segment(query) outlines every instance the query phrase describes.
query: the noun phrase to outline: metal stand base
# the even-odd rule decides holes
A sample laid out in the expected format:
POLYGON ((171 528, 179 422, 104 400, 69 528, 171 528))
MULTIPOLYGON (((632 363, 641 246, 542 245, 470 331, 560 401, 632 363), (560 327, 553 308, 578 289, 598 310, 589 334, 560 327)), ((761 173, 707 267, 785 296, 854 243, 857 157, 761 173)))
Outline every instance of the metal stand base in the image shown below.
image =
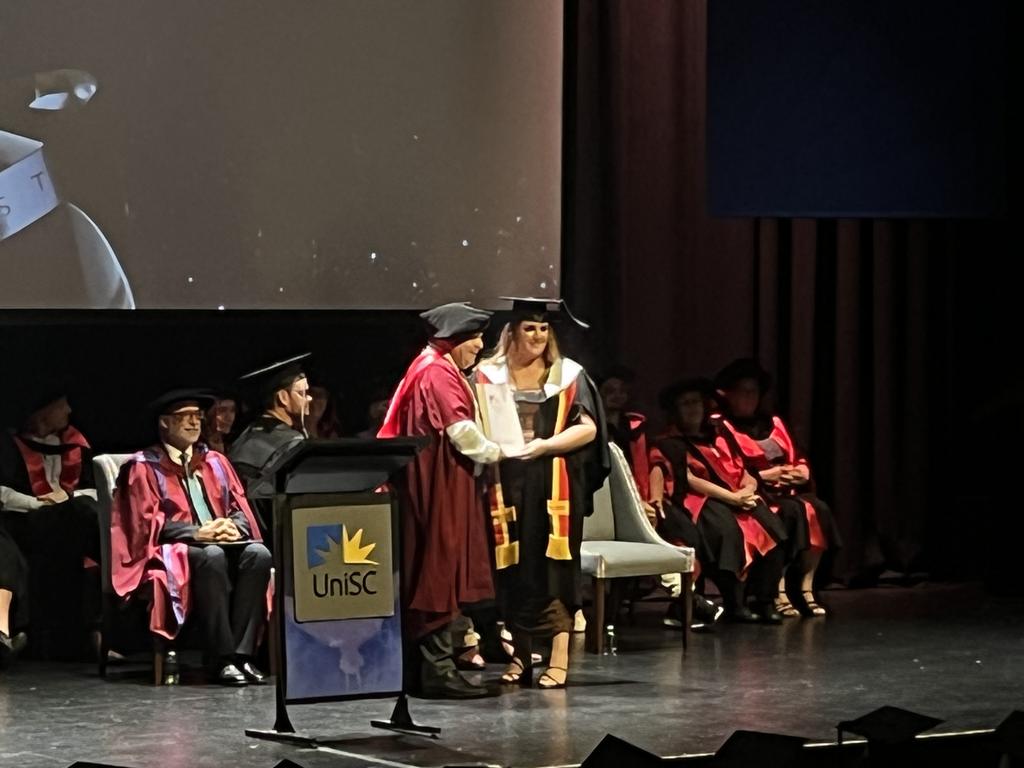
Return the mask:
POLYGON ((289 743, 299 746, 309 747, 313 747, 322 742, 320 737, 285 731, 258 729, 245 729, 245 735, 249 737, 266 740, 289 743))
POLYGON ((407 696, 403 693, 399 697, 389 720, 385 721, 375 720, 371 721, 371 726, 397 732, 424 736, 435 739, 440 735, 441 729, 437 727, 418 725, 412 720, 409 710, 407 696))

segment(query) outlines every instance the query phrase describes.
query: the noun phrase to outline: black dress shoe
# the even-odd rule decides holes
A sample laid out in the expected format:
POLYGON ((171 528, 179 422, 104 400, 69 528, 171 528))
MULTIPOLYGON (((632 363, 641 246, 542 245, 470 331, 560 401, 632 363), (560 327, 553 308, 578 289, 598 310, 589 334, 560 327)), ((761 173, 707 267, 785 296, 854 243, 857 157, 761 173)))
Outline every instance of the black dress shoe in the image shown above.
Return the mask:
POLYGON ((757 614, 760 618, 760 623, 777 625, 783 622, 783 615, 776 610, 773 603, 765 603, 757 606, 757 614))
POLYGON ((243 675, 248 682, 257 685, 263 685, 267 683, 267 676, 250 662, 247 661, 241 664, 240 669, 243 675))
POLYGON ((245 686, 249 683, 246 677, 234 664, 225 664, 217 673, 215 679, 216 683, 227 686, 245 686))
POLYGON ((725 620, 731 623, 759 623, 761 620, 761 616, 753 612, 748 608, 744 606, 730 611, 726 611, 725 616, 725 620))
POLYGON ((485 686, 472 684, 455 671, 451 671, 444 675, 422 680, 418 694, 420 698, 436 699, 440 698, 451 699, 472 699, 489 697, 497 695, 497 692, 485 686))
POLYGON ((693 597, 693 612, 695 620, 706 625, 710 625, 719 621, 725 612, 724 608, 703 596, 695 594, 693 597))

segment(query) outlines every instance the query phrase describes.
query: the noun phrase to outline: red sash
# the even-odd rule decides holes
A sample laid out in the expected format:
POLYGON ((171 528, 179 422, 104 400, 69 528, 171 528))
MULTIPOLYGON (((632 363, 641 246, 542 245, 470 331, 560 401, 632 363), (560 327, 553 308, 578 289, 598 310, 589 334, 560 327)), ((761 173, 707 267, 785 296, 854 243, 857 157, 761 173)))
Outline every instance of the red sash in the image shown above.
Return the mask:
MULTIPOLYGON (((727 420, 722 421, 734 438, 752 470, 757 473, 772 466, 759 442, 738 429, 727 420)), ((773 416, 772 421, 772 429, 767 438, 776 444, 783 453, 784 463, 792 465, 807 465, 807 461, 799 455, 794 441, 779 416, 773 416)), ((800 499, 805 509, 810 547, 816 549, 827 549, 828 545, 816 509, 805 499, 800 499)), ((797 495, 798 491, 794 487, 784 489, 772 489, 772 492, 781 495, 797 495)), ((773 511, 778 512, 778 505, 772 505, 773 511)))
MULTIPOLYGON (((81 478, 83 449, 88 449, 90 445, 84 436, 72 426, 68 426, 61 435, 61 444, 57 446, 61 460, 60 487, 70 495, 76 488, 81 478)), ((19 436, 15 436, 14 441, 24 460, 32 492, 35 496, 42 496, 54 490, 47 481, 43 455, 19 436)))

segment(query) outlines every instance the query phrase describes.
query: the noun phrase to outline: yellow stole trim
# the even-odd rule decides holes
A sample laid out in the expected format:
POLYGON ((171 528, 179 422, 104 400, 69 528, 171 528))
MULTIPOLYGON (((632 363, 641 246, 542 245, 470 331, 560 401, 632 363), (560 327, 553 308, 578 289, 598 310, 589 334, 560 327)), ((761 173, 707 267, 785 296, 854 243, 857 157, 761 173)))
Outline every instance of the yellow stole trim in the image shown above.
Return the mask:
MULTIPOLYGON (((570 560, 572 556, 569 545, 570 509, 568 474, 564 457, 557 456, 552 458, 552 480, 551 493, 547 505, 550 524, 549 540, 546 550, 546 556, 555 560, 570 560)), ((568 416, 570 398, 576 393, 574 384, 560 392, 556 421, 553 436, 561 433, 565 428, 568 416)))

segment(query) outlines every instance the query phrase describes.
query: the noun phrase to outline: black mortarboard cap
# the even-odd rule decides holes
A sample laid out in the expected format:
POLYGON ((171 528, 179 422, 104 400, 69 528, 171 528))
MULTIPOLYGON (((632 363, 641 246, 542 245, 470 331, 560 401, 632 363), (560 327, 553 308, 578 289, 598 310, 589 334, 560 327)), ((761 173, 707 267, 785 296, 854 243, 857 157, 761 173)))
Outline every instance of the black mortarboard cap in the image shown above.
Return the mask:
POLYGON ((1018 759, 1024 758, 1024 711, 1015 710, 995 728, 995 735, 1003 753, 1018 759))
POLYGON ((624 365, 616 364, 606 370, 596 379, 596 383, 600 386, 610 379, 617 379, 627 383, 632 383, 636 378, 636 372, 632 369, 624 365))
POLYGON ((432 330, 431 337, 438 339, 451 339, 456 337, 478 333, 486 329, 489 324, 493 313, 487 310, 475 307, 467 302, 454 302, 438 306, 420 313, 419 317, 429 324, 432 330))
POLYGON ((869 744, 894 745, 910 742, 919 734, 930 729, 944 721, 939 719, 891 706, 883 706, 857 719, 839 722, 836 727, 840 734, 847 732, 867 738, 869 744))
POLYGON ((59 371, 35 371, 32 378, 18 381, 8 380, 5 384, 5 396, 0 408, 1 427, 9 427, 20 428, 33 414, 69 394, 69 388, 65 376, 59 371))
POLYGON ((501 296, 500 299, 512 302, 512 311, 518 318, 538 318, 545 317, 550 314, 556 314, 564 313, 570 320, 583 329, 589 329, 590 325, 575 316, 564 299, 558 298, 519 297, 501 296))
POLYGON ((305 376, 303 362, 309 358, 312 353, 304 353, 287 359, 279 361, 250 372, 239 377, 239 382, 247 391, 251 391, 257 399, 263 399, 282 389, 287 389, 297 380, 305 376))
POLYGON ((217 400, 231 400, 237 402, 241 401, 240 394, 237 387, 227 383, 219 382, 207 388, 207 391, 217 400))
POLYGON ((215 396, 210 390, 202 388, 178 388, 163 393, 150 402, 148 409, 152 416, 155 417, 172 412, 177 405, 188 402, 195 402, 204 412, 215 403, 215 396))
POLYGON ((737 730, 725 741, 715 754, 714 766, 743 768, 754 765, 763 765, 775 768, 785 768, 797 762, 808 739, 794 736, 753 731, 737 730))
POLYGON ((699 392, 707 398, 713 398, 714 387, 711 381, 705 377, 689 377, 675 382, 662 389, 658 396, 658 402, 662 409, 668 412, 674 411, 676 400, 685 392, 699 392))
POLYGON ((742 379, 753 379, 757 381, 761 391, 765 392, 771 388, 772 382, 772 377, 755 358, 739 358, 731 362, 719 371, 714 380, 715 387, 719 389, 729 389, 742 379))

